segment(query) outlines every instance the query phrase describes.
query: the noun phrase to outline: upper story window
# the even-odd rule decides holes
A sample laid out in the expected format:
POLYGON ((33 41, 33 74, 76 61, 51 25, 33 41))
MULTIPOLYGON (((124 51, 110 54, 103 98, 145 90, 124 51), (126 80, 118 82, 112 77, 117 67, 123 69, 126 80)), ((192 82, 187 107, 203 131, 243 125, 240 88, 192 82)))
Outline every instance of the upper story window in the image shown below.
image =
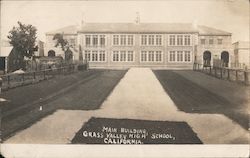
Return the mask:
POLYGON ((218 44, 221 45, 222 43, 222 39, 218 39, 218 44))
POLYGON ((141 45, 147 45, 147 35, 141 35, 141 45))
POLYGON ((133 51, 128 51, 127 54, 127 61, 133 61, 133 55, 134 57, 133 51))
POLYGON ((113 45, 119 45, 119 35, 113 35, 113 45))
POLYGON ((183 45, 183 35, 177 35, 177 45, 183 45))
POLYGON ((89 35, 85 35, 85 44, 86 46, 90 46, 91 44, 91 36, 89 35))
POLYGON ((206 41, 205 39, 202 39, 200 40, 202 45, 205 45, 206 41))
POLYGON ((184 45, 190 45, 191 43, 191 41, 190 43, 191 39, 190 35, 185 35, 184 38, 184 45))
POLYGON ((105 35, 100 35, 100 45, 103 46, 105 45, 105 35))
POLYGON ((126 45, 126 35, 120 35, 120 45, 126 45))
POLYGON ((175 45, 175 35, 170 35, 170 43, 168 44, 172 45, 175 45))
POLYGON ((169 61, 173 62, 174 60, 175 62, 175 51, 170 51, 169 57, 169 61))
POLYGON ((160 35, 156 35, 156 45, 162 45, 162 36, 160 35))
POLYGON ((97 46, 98 44, 98 35, 93 35, 92 39, 93 37, 92 42, 93 46, 97 46))
POLYGON ((213 39, 209 39, 209 44, 212 45, 213 43, 213 39))
POLYGON ((148 38, 148 45, 154 45, 154 35, 149 35, 148 38))
POLYGON ((133 35, 128 35, 128 45, 133 45, 133 40, 134 42, 133 38, 133 35))

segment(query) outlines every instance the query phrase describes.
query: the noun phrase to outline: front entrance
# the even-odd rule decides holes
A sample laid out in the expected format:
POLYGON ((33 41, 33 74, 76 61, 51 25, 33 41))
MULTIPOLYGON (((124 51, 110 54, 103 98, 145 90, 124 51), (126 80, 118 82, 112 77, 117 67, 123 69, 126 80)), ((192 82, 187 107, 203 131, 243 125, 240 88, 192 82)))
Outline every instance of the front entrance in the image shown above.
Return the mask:
POLYGON ((222 67, 228 67, 229 61, 229 53, 227 51, 223 51, 221 54, 221 57, 222 67))
POLYGON ((209 51, 205 51, 203 54, 203 63, 204 67, 208 67, 211 66, 211 52, 209 51))

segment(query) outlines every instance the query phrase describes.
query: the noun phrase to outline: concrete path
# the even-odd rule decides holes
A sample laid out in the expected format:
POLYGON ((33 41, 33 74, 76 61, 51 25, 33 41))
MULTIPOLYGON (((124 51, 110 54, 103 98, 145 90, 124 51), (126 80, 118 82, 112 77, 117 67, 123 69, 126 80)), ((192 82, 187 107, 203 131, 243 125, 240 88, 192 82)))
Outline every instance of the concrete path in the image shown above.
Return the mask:
POLYGON ((123 118, 147 120, 180 121, 186 121, 198 135, 198 136, 204 143, 215 144, 248 143, 249 135, 247 131, 231 120, 223 115, 211 114, 190 114, 179 111, 178 110, 173 102, 163 88, 151 70, 147 68, 131 68, 117 86, 115 88, 111 94, 104 102, 99 110, 91 111, 69 110, 58 110, 53 114, 43 119, 27 129, 20 132, 6 141, 5 143, 69 143, 76 133, 81 127, 91 117, 123 118))

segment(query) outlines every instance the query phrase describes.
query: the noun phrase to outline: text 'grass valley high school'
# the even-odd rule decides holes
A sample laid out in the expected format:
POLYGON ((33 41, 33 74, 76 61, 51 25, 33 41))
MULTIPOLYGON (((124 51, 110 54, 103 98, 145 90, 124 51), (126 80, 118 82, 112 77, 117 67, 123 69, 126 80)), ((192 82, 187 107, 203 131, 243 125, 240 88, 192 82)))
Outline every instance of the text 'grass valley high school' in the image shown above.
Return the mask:
POLYGON ((230 63, 233 57, 233 50, 231 42, 231 33, 205 26, 185 23, 82 23, 82 26, 70 26, 46 33, 46 40, 45 54, 52 51, 55 52, 56 56, 64 56, 64 52, 59 47, 55 48, 55 40, 53 40, 53 36, 58 33, 61 33, 66 40, 72 45, 73 59, 75 61, 81 60, 88 61, 90 68, 119 68, 140 67, 144 67, 168 69, 191 69, 194 62, 212 66, 215 60, 221 60, 225 67, 230 66, 230 63))

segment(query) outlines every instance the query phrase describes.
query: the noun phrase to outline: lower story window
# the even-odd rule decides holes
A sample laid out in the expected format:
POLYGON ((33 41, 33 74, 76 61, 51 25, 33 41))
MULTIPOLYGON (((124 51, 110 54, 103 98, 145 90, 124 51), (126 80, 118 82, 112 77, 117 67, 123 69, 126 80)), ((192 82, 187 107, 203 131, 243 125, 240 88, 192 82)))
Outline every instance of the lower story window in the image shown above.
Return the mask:
POLYGON ((185 62, 190 62, 191 60, 191 52, 189 51, 185 51, 185 55, 184 59, 185 57, 185 62))
POLYGON ((169 61, 174 62, 175 60, 175 51, 170 51, 170 54, 169 61))
POLYGON ((147 51, 142 51, 141 54, 141 61, 143 62, 147 61, 147 51))
POLYGON ((141 62, 161 62, 162 60, 162 51, 141 51, 141 62))
POLYGON ((127 56, 127 61, 133 61, 133 55, 134 57, 133 51, 128 51, 127 56))
POLYGON ((119 51, 113 51, 113 61, 119 61, 119 51))
POLYGON ((120 51, 120 61, 126 61, 126 51, 120 51))
POLYGON ((169 54, 169 61, 172 62, 190 62, 191 60, 191 51, 170 51, 169 54))
POLYGON ((87 61, 94 62, 102 62, 106 60, 105 51, 94 51, 86 50, 85 53, 85 58, 87 61))
POLYGON ((181 51, 177 51, 177 59, 178 63, 179 61, 183 61, 183 52, 181 51))

